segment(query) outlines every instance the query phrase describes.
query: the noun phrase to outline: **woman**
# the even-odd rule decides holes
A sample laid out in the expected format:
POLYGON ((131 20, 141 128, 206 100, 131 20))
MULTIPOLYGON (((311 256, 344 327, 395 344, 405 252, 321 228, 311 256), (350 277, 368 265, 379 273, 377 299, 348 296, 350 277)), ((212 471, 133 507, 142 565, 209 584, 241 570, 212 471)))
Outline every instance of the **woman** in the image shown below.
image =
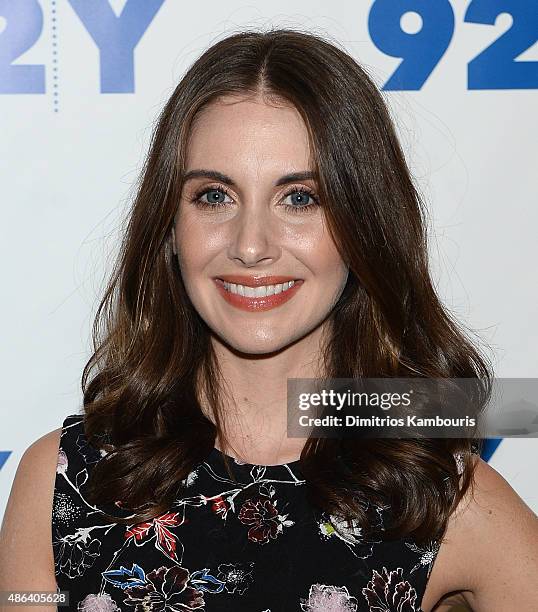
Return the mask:
POLYGON ((477 611, 531 611, 538 601, 537 519, 501 476, 476 456, 477 441, 466 439, 295 439, 286 437, 287 378, 346 377, 436 377, 491 378, 488 366, 441 305, 429 279, 423 210, 382 98, 362 68, 338 47, 316 36, 290 30, 238 33, 214 45, 193 64, 164 108, 154 134, 116 268, 95 320, 95 352, 83 372, 84 414, 68 416, 62 427, 38 440, 23 454, 2 529, 2 589, 69 590, 71 609, 307 611, 443 611, 460 598, 477 611))

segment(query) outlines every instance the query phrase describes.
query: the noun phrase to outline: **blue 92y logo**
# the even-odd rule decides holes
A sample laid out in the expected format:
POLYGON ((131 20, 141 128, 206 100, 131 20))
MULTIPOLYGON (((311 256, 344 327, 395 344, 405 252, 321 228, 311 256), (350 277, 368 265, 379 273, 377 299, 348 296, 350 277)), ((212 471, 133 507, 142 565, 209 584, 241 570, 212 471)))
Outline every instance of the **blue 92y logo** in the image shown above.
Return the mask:
MULTIPOLYGON (((119 16, 116 16, 107 0, 67 0, 99 49, 100 63, 100 89, 102 93, 134 93, 134 49, 149 26, 164 0, 128 0, 119 16)), ((46 90, 44 65, 14 65, 14 62, 37 42, 43 30, 43 12, 38 0, 0 0, 0 16, 4 21, 4 28, 0 33, 0 94, 43 94, 46 90)))
MULTIPOLYGON (((448 48, 454 34, 455 16, 449 0, 373 0, 368 18, 368 27, 373 44, 385 54, 403 60, 382 89, 386 90, 420 90, 441 60, 448 48), (410 12, 422 21, 419 31, 412 33, 403 31, 401 19, 410 12)), ((538 41, 538 0, 470 0, 463 20, 472 25, 493 26, 501 13, 508 13, 513 18, 511 27, 468 63, 468 89, 538 89, 538 62, 515 59, 538 41)), ((134 93, 134 50, 165 0, 128 0, 119 16, 115 14, 107 0, 67 0, 99 50, 100 64, 100 92, 105 93, 134 93)), ((16 65, 17 59, 34 45, 42 33, 44 20, 42 8, 38 0, 0 0, 0 16, 4 28, 0 32, 0 94, 43 94, 46 90, 45 65, 16 65)))
MULTIPOLYGON (((455 19, 453 10, 449 0, 374 0, 369 14, 368 25, 371 38, 378 49, 387 55, 403 59, 397 69, 383 86, 383 90, 420 90, 447 50, 453 36, 455 19), (416 13, 423 23, 418 33, 408 33, 401 28, 401 18, 408 13, 416 13)), ((517 57, 538 41, 538 2, 534 0, 470 0, 463 19, 467 23, 493 26, 501 13, 509 13, 513 19, 511 27, 478 55, 470 59, 467 68, 469 90, 506 89, 538 89, 538 61, 517 61, 517 57)))

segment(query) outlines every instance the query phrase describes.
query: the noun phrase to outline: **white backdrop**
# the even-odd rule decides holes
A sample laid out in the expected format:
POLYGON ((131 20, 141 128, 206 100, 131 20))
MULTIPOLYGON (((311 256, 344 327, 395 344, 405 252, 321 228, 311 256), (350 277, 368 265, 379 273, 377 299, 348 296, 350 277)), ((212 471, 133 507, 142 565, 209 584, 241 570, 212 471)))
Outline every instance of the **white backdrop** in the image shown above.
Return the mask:
MULTIPOLYGON (((316 2, 312 0, 291 3, 273 0, 253 6, 234 1, 194 3, 163 0, 0 0, 0 169, 2 298, 2 388, 0 446, 0 517, 21 455, 30 442, 60 425, 66 415, 80 410, 80 373, 90 354, 90 326, 119 238, 119 227, 147 146, 153 120, 186 68, 213 42, 244 28, 296 27, 326 35, 362 62, 376 81, 390 105, 414 177, 431 210, 432 270, 447 306, 494 348, 492 356, 498 377, 538 377, 537 279, 536 274, 538 213, 536 208, 538 48, 538 16, 535 3, 506 0, 385 0, 316 2)), ((538 439, 504 439, 489 460, 536 512, 538 508, 537 480, 538 439)))

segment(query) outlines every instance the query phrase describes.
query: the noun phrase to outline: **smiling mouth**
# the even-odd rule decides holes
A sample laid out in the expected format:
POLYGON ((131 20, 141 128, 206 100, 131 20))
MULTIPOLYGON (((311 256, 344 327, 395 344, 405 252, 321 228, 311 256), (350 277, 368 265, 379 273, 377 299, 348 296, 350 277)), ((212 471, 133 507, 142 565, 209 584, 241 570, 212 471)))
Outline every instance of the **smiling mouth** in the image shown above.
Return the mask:
POLYGON ((215 278, 214 280, 220 293, 228 303, 240 309, 250 311, 262 311, 274 308, 283 304, 293 297, 303 284, 303 279, 292 279, 277 283, 269 284, 263 284, 263 281, 276 279, 279 280, 284 277, 266 277, 264 278, 249 278, 247 282, 252 282, 255 286, 224 280, 221 278, 215 278))
POLYGON ((292 280, 283 283, 263 285, 254 287, 247 285, 223 281, 224 288, 231 293, 251 298, 257 298, 270 296, 285 292, 292 288, 296 281, 292 280))

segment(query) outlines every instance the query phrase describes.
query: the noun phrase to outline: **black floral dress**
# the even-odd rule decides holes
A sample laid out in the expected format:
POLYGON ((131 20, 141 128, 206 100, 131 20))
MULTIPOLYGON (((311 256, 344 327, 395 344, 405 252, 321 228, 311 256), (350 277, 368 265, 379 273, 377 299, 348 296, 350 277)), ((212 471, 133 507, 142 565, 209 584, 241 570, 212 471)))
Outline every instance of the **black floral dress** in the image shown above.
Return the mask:
MULTIPOLYGON (((299 462, 269 466, 245 464, 232 458, 237 483, 228 477, 221 451, 216 449, 184 480, 188 492, 165 513, 148 522, 126 525, 105 520, 102 509, 91 505, 85 498, 85 487, 92 468, 104 453, 90 446, 86 440, 82 415, 71 415, 63 422, 53 502, 52 527, 57 587, 69 592, 69 606, 58 609, 109 612, 120 610, 139 612, 184 612, 192 610, 215 612, 422 612, 420 605, 439 546, 435 540, 421 547, 409 539, 386 542, 364 538, 359 527, 349 527, 346 522, 313 508, 307 502, 299 462)), ((382 529, 389 509, 372 505, 367 508, 373 524, 382 529)), ((117 508, 115 516, 129 516, 127 510, 117 508)))

